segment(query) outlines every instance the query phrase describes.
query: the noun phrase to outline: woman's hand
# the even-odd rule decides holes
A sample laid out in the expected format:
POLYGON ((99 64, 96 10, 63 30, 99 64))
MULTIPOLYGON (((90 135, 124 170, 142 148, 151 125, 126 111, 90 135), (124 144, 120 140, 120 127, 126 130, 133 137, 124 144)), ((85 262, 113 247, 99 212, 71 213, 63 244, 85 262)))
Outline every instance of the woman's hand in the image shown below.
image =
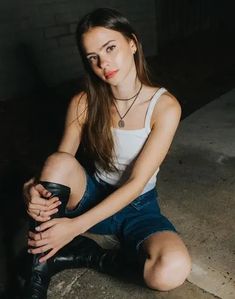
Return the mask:
POLYGON ((29 232, 28 245, 37 248, 30 248, 27 252, 34 254, 42 253, 48 251, 50 251, 38 261, 42 262, 45 261, 51 257, 60 249, 68 243, 74 239, 77 235, 74 231, 73 219, 67 218, 56 218, 41 224, 41 225, 36 228, 37 233, 29 232))
POLYGON ((58 208, 57 208, 61 203, 58 197, 54 197, 50 198, 51 194, 52 193, 48 192, 41 184, 34 185, 34 179, 30 180, 24 184, 23 191, 27 212, 31 218, 32 217, 35 220, 39 222, 44 222, 50 220, 50 216, 58 212, 58 208))

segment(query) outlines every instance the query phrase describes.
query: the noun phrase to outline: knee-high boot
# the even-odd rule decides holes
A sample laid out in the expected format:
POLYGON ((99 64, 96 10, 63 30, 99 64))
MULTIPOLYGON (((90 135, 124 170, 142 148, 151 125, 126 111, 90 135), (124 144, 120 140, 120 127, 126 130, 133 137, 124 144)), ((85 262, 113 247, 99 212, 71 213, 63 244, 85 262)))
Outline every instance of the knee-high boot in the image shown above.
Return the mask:
POLYGON ((83 236, 79 236, 75 238, 67 245, 51 260, 52 267, 56 273, 64 269, 70 269, 83 267, 87 267, 103 273, 109 274, 113 276, 120 277, 135 277, 135 280, 142 280, 143 274, 143 269, 146 258, 144 251, 139 251, 139 253, 135 255, 128 254, 125 248, 117 249, 105 249, 101 247, 93 240, 89 238, 83 236))
MULTIPOLYGON (((29 271, 29 275, 25 284, 23 298, 26 299, 43 299, 47 298, 47 291, 50 280, 51 275, 52 275, 50 267, 50 258, 47 262, 39 263, 39 259, 45 254, 43 253, 40 254, 30 255, 32 264, 31 271, 29 271)), ((69 198, 70 192, 70 188, 64 185, 45 181, 38 182, 41 184, 52 194, 51 197, 58 196, 62 204, 58 208, 58 212, 52 216, 52 218, 63 217, 65 213, 65 208, 67 204, 69 198)), ((36 227, 39 223, 31 219, 30 220, 30 230, 34 231, 36 227)))
MULTIPOLYGON (((51 276, 60 271, 66 269, 78 268, 83 267, 88 267, 96 270, 100 272, 118 276, 122 276, 127 274, 128 269, 133 273, 142 275, 142 268, 140 267, 137 259, 129 259, 124 250, 108 250, 101 247, 92 239, 82 236, 78 236, 60 250, 45 263, 39 263, 39 259, 44 254, 30 255, 33 259, 31 272, 25 288, 23 299, 45 299, 46 298, 47 291, 51 276)), ((57 217, 63 217, 70 192, 69 188, 63 185, 47 182, 40 182, 46 189, 52 193, 52 196, 58 196, 62 203, 57 214, 53 215, 57 217)), ((30 222, 32 223, 32 230, 36 227, 37 223, 30 222)))

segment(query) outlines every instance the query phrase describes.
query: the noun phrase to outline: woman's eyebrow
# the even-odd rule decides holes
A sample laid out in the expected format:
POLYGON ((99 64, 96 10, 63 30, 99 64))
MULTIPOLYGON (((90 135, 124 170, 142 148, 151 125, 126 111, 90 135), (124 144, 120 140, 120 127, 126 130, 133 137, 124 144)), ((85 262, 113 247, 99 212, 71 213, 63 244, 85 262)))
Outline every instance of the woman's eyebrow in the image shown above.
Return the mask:
MULTIPOLYGON (((99 48, 99 52, 101 50, 111 42, 116 41, 114 40, 110 40, 108 41, 99 48)), ((94 52, 90 52, 86 54, 87 56, 93 54, 97 54, 94 52)))

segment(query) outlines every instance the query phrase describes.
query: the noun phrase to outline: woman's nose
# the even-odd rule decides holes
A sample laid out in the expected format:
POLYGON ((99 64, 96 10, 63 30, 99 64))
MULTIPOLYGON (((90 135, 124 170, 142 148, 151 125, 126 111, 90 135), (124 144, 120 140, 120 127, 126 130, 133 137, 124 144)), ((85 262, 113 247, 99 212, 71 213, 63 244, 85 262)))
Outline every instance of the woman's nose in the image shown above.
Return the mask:
POLYGON ((99 63, 99 67, 103 69, 108 68, 106 67, 110 64, 109 63, 108 59, 104 56, 100 56, 99 58, 99 62, 97 63, 99 63))

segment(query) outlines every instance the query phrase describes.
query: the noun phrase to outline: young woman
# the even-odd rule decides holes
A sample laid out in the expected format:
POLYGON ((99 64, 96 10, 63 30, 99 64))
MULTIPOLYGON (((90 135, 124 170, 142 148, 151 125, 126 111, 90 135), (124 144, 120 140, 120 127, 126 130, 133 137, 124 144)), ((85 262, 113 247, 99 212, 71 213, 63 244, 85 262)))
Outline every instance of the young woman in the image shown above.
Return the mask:
POLYGON ((181 112, 180 106, 176 98, 165 89, 154 86, 149 79, 147 69, 140 42, 137 35, 125 17, 115 10, 104 8, 100 8, 86 15, 80 22, 77 29, 77 42, 86 73, 86 89, 71 100, 68 110, 63 138, 56 153, 49 156, 44 165, 38 182, 30 181, 24 185, 27 202, 27 212, 37 223, 31 226, 28 242, 33 259, 31 278, 27 283, 25 298, 45 298, 50 276, 60 269, 83 266, 89 266, 101 271, 112 272, 119 271, 126 265, 130 270, 136 266, 135 256, 147 287, 163 291, 168 291, 182 284, 190 272, 191 264, 187 249, 173 226, 167 218, 161 214, 157 201, 156 178, 159 168, 167 153, 180 120, 181 112), (102 250, 95 242, 79 235, 88 231, 99 234, 114 234, 120 239, 121 251, 102 250), (95 164, 95 172, 91 174, 74 158, 81 142, 88 159, 95 164), (132 257, 132 263, 128 257, 132 257))

